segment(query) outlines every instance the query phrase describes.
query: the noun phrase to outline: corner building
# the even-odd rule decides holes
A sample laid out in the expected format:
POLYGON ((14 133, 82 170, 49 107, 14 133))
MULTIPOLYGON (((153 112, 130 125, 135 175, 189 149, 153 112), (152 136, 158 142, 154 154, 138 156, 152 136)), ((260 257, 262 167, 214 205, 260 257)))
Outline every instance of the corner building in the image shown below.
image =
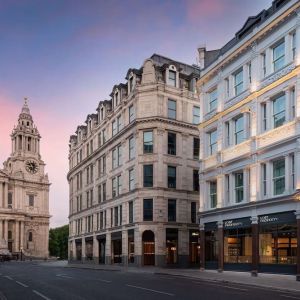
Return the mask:
POLYGON ((7 249, 16 256, 21 254, 33 258, 48 258, 48 252, 49 222, 50 217, 49 212, 49 189, 50 185, 47 174, 45 174, 45 164, 40 155, 40 141, 41 137, 37 128, 34 124, 26 99, 18 119, 18 123, 12 131, 11 136, 12 143, 11 148, 12 151, 10 156, 4 163, 4 168, 0 170, 0 248, 7 249))
POLYGON ((95 114, 88 115, 85 124, 77 127, 76 134, 70 137, 69 169, 68 178, 70 189, 70 213, 69 260, 105 264, 118 264, 138 266, 145 265, 164 266, 168 265, 181 266, 195 266, 199 263, 198 226, 196 222, 199 199, 199 183, 198 179, 199 165, 199 137, 197 125, 199 121, 199 102, 196 91, 196 83, 200 72, 198 68, 154 54, 151 58, 146 59, 141 69, 129 69, 126 76, 126 83, 113 86, 110 100, 100 101, 95 114))
POLYGON ((201 77, 197 84, 200 91, 201 117, 200 132, 200 207, 201 267, 209 269, 251 271, 254 276, 259 272, 269 272, 295 274, 300 277, 300 138, 300 1, 273 1, 271 7, 248 19, 232 40, 220 49, 212 51, 200 49, 202 68, 201 77))

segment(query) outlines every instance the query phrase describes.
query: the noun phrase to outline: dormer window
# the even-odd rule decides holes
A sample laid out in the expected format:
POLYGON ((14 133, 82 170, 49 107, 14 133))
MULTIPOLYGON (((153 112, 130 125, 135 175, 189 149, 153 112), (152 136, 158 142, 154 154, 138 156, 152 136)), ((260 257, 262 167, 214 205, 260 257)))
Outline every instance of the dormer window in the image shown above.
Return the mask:
POLYGON ((115 96, 115 106, 117 106, 119 102, 119 93, 120 92, 116 91, 115 96))
POLYGON ((174 86, 172 87, 176 87, 176 71, 170 70, 169 71, 169 76, 168 81, 169 85, 174 86))
POLYGON ((104 119, 104 111, 103 106, 100 111, 101 121, 104 119))
POLYGON ((132 75, 129 80, 129 91, 132 92, 134 87, 134 78, 132 75))

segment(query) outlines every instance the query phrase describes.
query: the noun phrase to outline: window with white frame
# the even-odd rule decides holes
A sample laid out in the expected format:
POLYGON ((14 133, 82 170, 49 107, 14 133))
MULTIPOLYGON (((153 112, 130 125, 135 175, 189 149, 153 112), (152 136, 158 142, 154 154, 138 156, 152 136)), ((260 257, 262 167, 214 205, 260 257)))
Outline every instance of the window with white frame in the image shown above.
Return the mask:
POLYGON ((235 143, 236 145, 244 141, 244 116, 242 115, 240 116, 234 120, 234 127, 235 133, 234 131, 235 143))
POLYGON ((209 190, 210 206, 212 208, 216 208, 217 204, 217 182, 215 181, 210 181, 209 184, 209 190))
POLYGON ((272 104, 273 102, 273 127, 276 128, 284 124, 285 120, 285 96, 286 95, 282 94, 273 99, 272 104))
POLYGON ((132 105, 130 106, 129 107, 129 123, 133 122, 135 118, 135 113, 134 106, 132 105))
POLYGON ((285 189, 285 160, 286 159, 283 158, 273 161, 273 191, 274 195, 280 195, 284 193, 285 189))
POLYGON ((135 177, 134 170, 133 168, 129 170, 129 189, 130 191, 134 190, 135 186, 135 177))
POLYGON ((134 158, 135 156, 135 139, 133 136, 129 138, 129 160, 134 158))
POLYGON ((176 87, 176 71, 170 70, 169 69, 169 73, 168 84, 174 87, 176 87))
POLYGON ((235 96, 236 96, 242 93, 243 89, 243 68, 240 68, 234 75, 234 88, 235 96))
POLYGON ((193 124, 199 124, 200 122, 200 107, 196 106, 193 106, 193 124))
POLYGON ((261 106, 262 122, 262 131, 266 131, 267 129, 267 105, 266 103, 262 103, 261 106))
POLYGON ((216 153, 217 151, 217 130, 216 130, 209 132, 209 154, 212 155, 216 153))
POLYGON ((144 132, 143 133, 143 152, 146 153, 153 153, 153 132, 151 131, 146 131, 144 132))
POLYGON ((296 32, 293 32, 292 35, 292 58, 295 59, 296 57, 296 32))
POLYGON ((243 176, 243 172, 236 172, 235 174, 234 172, 235 184, 235 202, 238 203, 242 202, 244 199, 244 193, 243 176))
POLYGON ((285 43, 283 39, 282 41, 277 44, 277 45, 273 47, 273 68, 274 72, 275 72, 283 67, 285 63, 285 43))
POLYGON ((168 100, 168 118, 171 119, 176 119, 176 101, 169 99, 168 100))
POLYGON ((210 92, 209 95, 209 112, 215 110, 217 107, 217 88, 216 88, 210 92))

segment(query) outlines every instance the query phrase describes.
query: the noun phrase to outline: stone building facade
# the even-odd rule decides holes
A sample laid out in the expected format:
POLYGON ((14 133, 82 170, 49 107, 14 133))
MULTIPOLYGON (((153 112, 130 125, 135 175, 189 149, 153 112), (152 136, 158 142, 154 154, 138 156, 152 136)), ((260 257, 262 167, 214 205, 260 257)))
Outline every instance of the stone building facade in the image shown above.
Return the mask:
POLYGON ((26 99, 24 105, 18 119, 18 123, 14 128, 11 135, 12 144, 10 157, 4 163, 4 168, 0 170, 0 237, 2 248, 6 247, 11 253, 18 253, 22 252, 25 256, 36 258, 43 258, 48 257, 49 208, 49 182, 47 174, 44 173, 45 163, 42 161, 40 153, 40 141, 41 137, 37 128, 34 124, 26 99))
POLYGON ((299 199, 300 177, 300 1, 273 1, 272 6, 253 17, 250 17, 235 37, 222 48, 211 52, 199 48, 202 66, 201 77, 197 84, 200 92, 201 119, 200 128, 200 207, 201 267, 221 270, 249 270, 255 275, 259 272, 295 273, 300 280, 300 203, 299 199))
POLYGON ((129 69, 126 78, 126 82, 114 86, 109 100, 100 101, 95 114, 88 115, 84 125, 78 127, 75 134, 70 137, 69 171, 68 178, 70 189, 70 213, 69 260, 108 264, 139 265, 156 265, 195 266, 199 263, 198 228, 196 221, 199 199, 198 170, 199 138, 197 125, 199 121, 199 102, 196 91, 196 81, 199 77, 199 69, 155 54, 146 60, 140 69, 129 69))

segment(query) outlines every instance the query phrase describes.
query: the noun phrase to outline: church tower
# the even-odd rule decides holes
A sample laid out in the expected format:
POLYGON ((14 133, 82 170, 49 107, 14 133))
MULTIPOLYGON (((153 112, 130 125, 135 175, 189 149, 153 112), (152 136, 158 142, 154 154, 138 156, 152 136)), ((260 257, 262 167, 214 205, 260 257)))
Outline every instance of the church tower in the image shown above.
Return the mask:
POLYGON ((18 254, 21 252, 26 255, 32 257, 48 257, 49 213, 49 184, 48 175, 44 173, 45 164, 41 158, 40 149, 40 141, 41 137, 37 128, 34 124, 26 97, 18 119, 18 123, 14 128, 11 134, 11 155, 4 163, 4 169, 0 171, 0 243, 6 244, 10 252, 18 254))

